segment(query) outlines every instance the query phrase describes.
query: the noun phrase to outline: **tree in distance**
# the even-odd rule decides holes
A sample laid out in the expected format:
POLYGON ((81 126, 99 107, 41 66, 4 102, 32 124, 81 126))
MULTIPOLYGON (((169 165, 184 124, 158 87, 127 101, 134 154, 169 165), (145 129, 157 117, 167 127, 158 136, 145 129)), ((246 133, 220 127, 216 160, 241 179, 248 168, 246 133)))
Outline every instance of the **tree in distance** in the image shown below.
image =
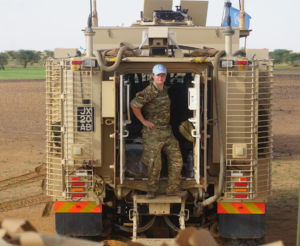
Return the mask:
POLYGON ((39 63, 39 60, 40 62, 42 52, 40 51, 34 51, 35 53, 33 58, 32 63, 39 63))
POLYGON ((43 59, 45 60, 50 57, 54 57, 54 51, 50 50, 45 50, 43 51, 45 55, 43 59))
MULTIPOLYGON (((13 50, 5 51, 6 56, 8 61, 14 61, 26 68, 29 62, 32 66, 33 63, 39 63, 41 60, 42 59, 43 61, 49 57, 53 57, 54 55, 54 51, 50 50, 45 50, 44 52, 32 50, 26 50, 20 49, 22 50, 15 51, 13 50)), ((4 64, 5 65, 8 63, 4 64)))
POLYGON ((292 51, 284 49, 283 49, 278 49, 274 50, 271 54, 271 58, 274 59, 274 63, 277 64, 283 63, 284 62, 283 57, 284 54, 288 54, 292 51))
POLYGON ((35 51, 31 50, 18 50, 16 53, 16 60, 25 68, 26 68, 28 63, 32 61, 34 61, 35 55, 35 51))
POLYGON ((274 58, 274 63, 277 64, 286 63, 290 65, 295 67, 300 65, 300 53, 294 53, 290 50, 282 49, 277 49, 272 52, 270 52, 270 55, 273 60, 274 58))
MULTIPOLYGON (((29 51, 34 53, 34 56, 32 53, 32 60, 29 62, 34 63, 38 63, 40 61, 41 57, 41 56, 43 52, 39 51, 37 51, 31 50, 33 51, 29 51)), ((10 51, 6 51, 6 52, 8 55, 11 61, 12 60, 16 60, 18 56, 18 52, 21 50, 17 51, 11 50, 10 51)), ((25 51, 28 52, 28 50, 25 51)))
POLYGON ((8 56, 7 54, 2 52, 1 54, 0 52, 0 69, 5 70, 5 65, 9 64, 8 63, 8 56))
POLYGON ((15 60, 16 58, 16 51, 12 50, 7 51, 4 53, 7 53, 10 59, 11 60, 15 60))
POLYGON ((283 56, 283 61, 294 67, 296 67, 300 65, 300 53, 285 53, 283 56))

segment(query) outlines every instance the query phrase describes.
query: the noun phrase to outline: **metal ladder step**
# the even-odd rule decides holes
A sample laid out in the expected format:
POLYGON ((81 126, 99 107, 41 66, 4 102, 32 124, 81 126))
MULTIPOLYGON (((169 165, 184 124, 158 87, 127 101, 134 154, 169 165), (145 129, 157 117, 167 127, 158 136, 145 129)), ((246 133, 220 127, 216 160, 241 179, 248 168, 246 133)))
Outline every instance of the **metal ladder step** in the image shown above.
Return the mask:
POLYGON ((136 243, 140 243, 147 246, 148 245, 169 245, 174 244, 175 240, 173 239, 156 238, 137 238, 139 239, 131 240, 136 243))
MULTIPOLYGON (((133 241, 137 241, 137 233, 139 217, 138 210, 138 204, 149 204, 149 215, 152 214, 155 216, 166 216, 170 215, 170 205, 172 202, 172 204, 176 203, 181 204, 181 208, 179 214, 178 213, 180 228, 181 230, 185 229, 185 223, 189 218, 189 210, 185 209, 185 202, 186 198, 183 198, 176 196, 157 195, 154 199, 148 199, 147 200, 146 195, 134 195, 133 198, 133 209, 129 209, 129 218, 133 223, 133 235, 132 237, 133 241)), ((151 244, 156 241, 151 240, 151 244)))
POLYGON ((180 203, 182 202, 181 197, 175 196, 157 195, 156 195, 154 199, 148 199, 147 200, 146 195, 135 195, 135 199, 136 203, 162 203, 160 204, 169 203, 180 203))

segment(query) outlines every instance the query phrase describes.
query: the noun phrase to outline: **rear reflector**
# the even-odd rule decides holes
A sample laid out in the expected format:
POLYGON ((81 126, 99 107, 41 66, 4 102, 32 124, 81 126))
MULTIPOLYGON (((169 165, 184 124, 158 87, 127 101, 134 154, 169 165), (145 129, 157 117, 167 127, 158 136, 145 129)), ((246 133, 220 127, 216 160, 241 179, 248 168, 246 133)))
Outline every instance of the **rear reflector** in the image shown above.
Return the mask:
POLYGON ((91 67, 96 68, 97 67, 97 63, 96 60, 84 60, 83 62, 83 66, 86 67, 91 67))
POLYGON ((72 194, 72 197, 84 197, 84 194, 72 194))
POLYGON ((75 192, 83 192, 84 190, 84 188, 72 188, 72 191, 75 192))
POLYGON ((234 195, 235 198, 247 198, 247 195, 234 195))
POLYGON ((235 189, 235 192, 247 192, 247 189, 246 189, 238 188, 240 189, 235 189))
POLYGON ((223 68, 232 68, 233 66, 233 61, 231 60, 222 60, 220 65, 222 69, 223 68))
POLYGON ((247 177, 242 177, 241 176, 240 181, 247 181, 247 177))
POLYGON ((76 176, 87 176, 87 172, 76 172, 76 176))
POLYGON ((79 179, 79 177, 72 177, 72 181, 78 181, 79 179))
POLYGON ((235 183, 235 186, 247 186, 247 183, 235 183))
POLYGON ((239 177, 243 176, 243 173, 231 173, 231 176, 234 177, 239 177))
POLYGON ((72 182, 72 186, 83 186, 84 184, 84 182, 72 182))
POLYGON ((82 61, 80 61, 74 60, 73 62, 72 60, 72 65, 81 65, 82 63, 82 61))
POLYGON ((247 65, 248 63, 248 61, 236 61, 236 65, 247 65))

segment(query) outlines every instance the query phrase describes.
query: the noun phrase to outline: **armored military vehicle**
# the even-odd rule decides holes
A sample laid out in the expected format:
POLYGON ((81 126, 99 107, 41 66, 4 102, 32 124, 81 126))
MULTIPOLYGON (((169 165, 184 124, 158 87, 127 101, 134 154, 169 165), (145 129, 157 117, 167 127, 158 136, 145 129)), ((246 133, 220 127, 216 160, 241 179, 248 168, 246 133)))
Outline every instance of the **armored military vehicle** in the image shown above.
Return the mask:
MULTIPOLYGON (((59 55, 46 61, 47 158, 47 195, 52 196, 55 203, 56 230, 58 234, 76 236, 109 236, 112 232, 123 233, 134 241, 149 244, 166 242, 187 226, 208 228, 217 237, 231 238, 233 245, 238 245, 244 240, 263 241, 265 230, 265 205, 271 193, 272 163, 273 62, 267 57, 250 57, 239 46, 240 38, 249 36, 250 30, 244 28, 244 17, 243 0, 241 6, 240 27, 231 27, 229 16, 227 21, 228 26, 206 27, 208 1, 182 0, 176 10, 172 10, 172 0, 145 0, 141 18, 129 27, 98 27, 96 0, 84 32, 86 39, 86 51, 83 55, 66 56, 59 55), (169 88, 172 132, 179 142, 184 164, 180 188, 189 192, 186 198, 165 195, 168 174, 167 161, 162 153, 162 167, 158 192, 153 200, 146 199, 147 187, 147 166, 140 161, 143 148, 142 125, 130 110, 130 101, 152 81, 152 67, 158 63, 163 64, 168 72, 166 84, 169 88)), ((225 12, 229 13, 231 4, 225 1, 225 12)))

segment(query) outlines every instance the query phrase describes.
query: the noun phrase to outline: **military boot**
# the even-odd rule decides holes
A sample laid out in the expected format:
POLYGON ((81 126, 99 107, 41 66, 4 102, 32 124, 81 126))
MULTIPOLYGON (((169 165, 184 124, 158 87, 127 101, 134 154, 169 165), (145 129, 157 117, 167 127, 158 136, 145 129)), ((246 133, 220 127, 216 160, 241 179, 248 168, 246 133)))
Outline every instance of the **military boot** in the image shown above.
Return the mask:
POLYGON ((186 197, 187 195, 187 191, 177 190, 173 190, 175 191, 170 191, 166 193, 167 196, 171 196, 186 197))
POLYGON ((154 199, 155 195, 156 194, 152 191, 148 191, 147 195, 146 193, 146 198, 149 199, 154 199))

